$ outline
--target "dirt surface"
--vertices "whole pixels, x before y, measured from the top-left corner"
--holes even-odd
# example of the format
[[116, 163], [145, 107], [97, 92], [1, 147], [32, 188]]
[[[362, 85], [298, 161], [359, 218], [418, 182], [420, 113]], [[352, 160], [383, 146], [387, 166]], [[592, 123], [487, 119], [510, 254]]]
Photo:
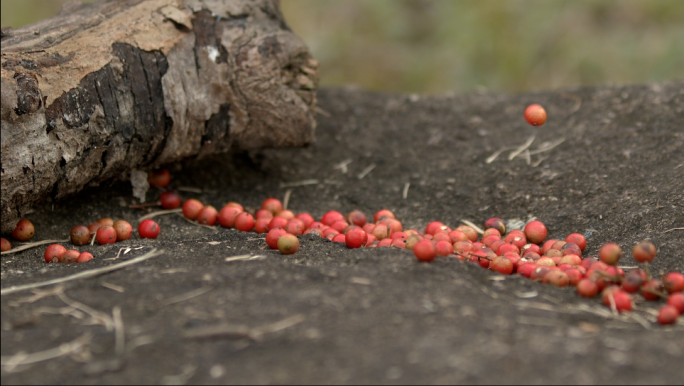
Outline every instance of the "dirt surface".
[[[387, 248], [356, 250], [311, 236], [301, 237], [301, 251], [288, 257], [267, 249], [259, 234], [194, 226], [176, 214], [158, 217], [162, 232], [157, 240], [133, 239], [112, 245], [75, 248], [92, 252], [97, 259], [87, 264], [44, 264], [42, 247], [2, 257], [2, 288], [47, 280], [129, 260], [157, 247], [164, 254], [108, 274], [63, 284], [63, 294], [48, 285], [37, 294], [27, 291], [2, 296], [2, 383], [493, 383], [678, 383], [684, 378], [684, 326], [662, 327], [649, 321], [661, 302], [638, 301], [637, 317], [613, 317], [598, 299], [580, 299], [572, 288], [552, 288], [516, 276], [504, 277], [456, 259], [441, 258], [430, 264], [418, 263], [409, 251]], [[379, 94], [352, 89], [325, 89], [319, 92], [321, 110], [316, 144], [308, 148], [231, 155], [171, 166], [174, 187], [200, 188], [203, 193], [181, 193], [217, 207], [234, 200], [254, 210], [268, 196], [281, 198], [291, 189], [289, 208], [319, 217], [327, 210], [361, 210], [370, 216], [382, 207], [392, 210], [407, 228], [423, 227], [433, 219], [456, 227], [463, 218], [479, 224], [491, 216], [523, 220], [535, 217], [547, 223], [551, 239], [579, 231], [588, 237], [587, 255], [594, 255], [603, 242], [616, 241], [628, 252], [634, 243], [648, 237], [660, 248], [652, 272], [684, 271], [684, 230], [684, 208], [684, 81], [661, 84], [606, 88], [581, 88], [512, 96], [488, 93], [438, 97]], [[37, 225], [36, 239], [66, 238], [69, 228], [105, 217], [122, 218], [134, 224], [144, 212], [126, 207], [134, 202], [128, 183], [92, 188], [69, 200], [42, 203], [27, 217]], [[31, 354], [59, 347], [80, 337], [81, 349], [31, 365], [8, 366], [22, 359], [17, 353]], [[543, 103], [550, 116], [541, 128], [530, 127], [521, 117], [526, 104]], [[509, 153], [535, 135], [531, 153], [545, 142], [566, 140], [551, 150], [509, 160]], [[224, 258], [245, 254], [262, 256], [251, 260], [228, 261]], [[487, 158], [504, 147], [510, 148], [489, 164]], [[629, 252], [620, 265], [635, 266]], [[335, 166], [350, 159], [346, 173]], [[359, 174], [375, 165], [362, 179]]]

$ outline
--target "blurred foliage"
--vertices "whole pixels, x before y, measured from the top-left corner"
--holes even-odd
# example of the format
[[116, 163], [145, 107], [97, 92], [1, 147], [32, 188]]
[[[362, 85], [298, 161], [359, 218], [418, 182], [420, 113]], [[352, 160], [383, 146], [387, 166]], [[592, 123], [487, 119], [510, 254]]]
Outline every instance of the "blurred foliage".
[[[307, 44], [320, 63], [322, 85], [357, 84], [368, 89], [402, 92], [436, 93], [469, 91], [480, 88], [510, 92], [591, 84], [636, 83], [684, 78], [684, 0], [356, 0], [281, 0], [281, 6], [290, 26]], [[49, 17], [58, 12], [65, 0], [2, 0], [2, 26], [11, 25], [17, 27]]]

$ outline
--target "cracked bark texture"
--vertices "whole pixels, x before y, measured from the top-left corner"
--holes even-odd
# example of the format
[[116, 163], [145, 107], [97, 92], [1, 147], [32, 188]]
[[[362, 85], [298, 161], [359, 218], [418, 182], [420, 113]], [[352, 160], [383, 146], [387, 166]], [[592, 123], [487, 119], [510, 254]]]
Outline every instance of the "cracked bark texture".
[[57, 16], [19, 29], [2, 32], [1, 84], [2, 88], [1, 199], [2, 232], [10, 231], [31, 204], [48, 197], [60, 198], [101, 182], [117, 178], [126, 179], [133, 170], [153, 168], [168, 163], [237, 149], [244, 150], [271, 147], [304, 146], [314, 141], [316, 93], [319, 67], [303, 42], [292, 33], [281, 14], [277, 0], [147, 0], [114, 0], [85, 5], [77, 2], [68, 3]]

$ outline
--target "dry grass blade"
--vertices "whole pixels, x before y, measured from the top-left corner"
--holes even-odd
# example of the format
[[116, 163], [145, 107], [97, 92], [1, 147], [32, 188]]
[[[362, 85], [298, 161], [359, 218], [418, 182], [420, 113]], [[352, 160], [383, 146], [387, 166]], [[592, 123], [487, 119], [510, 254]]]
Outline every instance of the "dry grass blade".
[[237, 325], [221, 324], [210, 326], [204, 326], [185, 330], [184, 337], [190, 339], [208, 339], [213, 338], [236, 339], [248, 339], [257, 340], [264, 335], [286, 329], [304, 321], [307, 318], [301, 314], [296, 315], [277, 322], [259, 327], [251, 328], [245, 325]]
[[461, 222], [469, 226], [474, 229], [477, 233], [482, 234], [485, 232], [479, 227], [470, 221], [469, 220], [461, 219]]
[[406, 183], [404, 186], [402, 194], [402, 198], [405, 199], [407, 199], [409, 187], [410, 187], [410, 183]]
[[141, 222], [144, 220], [152, 218], [163, 215], [171, 214], [176, 213], [180, 213], [182, 212], [182, 208], [177, 208], [179, 209], [174, 209], [164, 210], [152, 212], [146, 215], [139, 218], [137, 222]]
[[61, 278], [23, 285], [17, 286], [13, 286], [0, 290], [0, 296], [36, 288], [63, 283], [71, 281], [89, 278], [120, 269], [131, 265], [136, 264], [151, 258], [161, 255], [164, 251], [154, 249], [149, 252], [136, 258], [123, 262], [109, 266], [85, 271], [72, 275]]
[[348, 168], [346, 167], [354, 160], [350, 158], [347, 159], [333, 166], [333, 169], [340, 169], [343, 174], [345, 174], [348, 172]]
[[206, 287], [202, 287], [181, 295], [176, 296], [169, 299], [163, 302], [163, 305], [169, 305], [185, 301], [194, 298], [203, 294], [213, 289], [210, 285]]
[[254, 255], [247, 254], [243, 255], [240, 255], [228, 257], [225, 258], [225, 262], [229, 262], [243, 260], [251, 260], [261, 258], [266, 256], [262, 255]]
[[569, 94], [565, 93], [561, 95], [561, 96], [565, 98], [572, 99], [576, 102], [575, 103], [573, 107], [570, 111], [565, 117], [566, 118], [573, 114], [579, 110], [582, 104], [582, 100], [581, 97], [573, 94]]
[[362, 179], [372, 171], [376, 166], [375, 164], [371, 164], [362, 171], [357, 177], [359, 180]]
[[508, 158], [509, 161], [513, 160], [514, 158], [523, 152], [528, 149], [528, 147], [532, 144], [535, 139], [535, 136], [533, 135], [523, 144], [518, 148], [512, 152], [511, 153]]
[[177, 215], [189, 223], [196, 226], [202, 227], [206, 229], [210, 230], [214, 232], [218, 232], [218, 230], [216, 227], [198, 223], [198, 222], [191, 220], [187, 218], [182, 214], [178, 213], [180, 214]]
[[675, 228], [669, 229], [663, 232], [664, 233], [666, 233], [677, 230], [684, 230], [684, 227], [678, 227], [680, 228]]
[[549, 151], [561, 144], [565, 141], [565, 137], [560, 139], [552, 143], [546, 145], [536, 150], [532, 151], [530, 151], [529, 155], [534, 155]]
[[108, 331], [112, 331], [114, 327], [114, 323], [113, 319], [106, 314], [102, 312], [96, 310], [84, 304], [69, 298], [63, 293], [59, 293], [57, 296], [65, 303], [69, 306], [79, 310], [91, 316], [92, 319], [96, 321], [96, 323], [104, 326]]
[[315, 179], [310, 179], [301, 181], [296, 182], [286, 183], [281, 183], [280, 186], [281, 188], [292, 187], [304, 186], [311, 185], [315, 185], [319, 183], [319, 180]]
[[497, 151], [490, 156], [486, 159], [486, 163], [489, 164], [493, 162], [495, 160], [504, 152], [513, 148], [510, 147], [505, 147]]
[[288, 208], [290, 197], [292, 193], [292, 189], [288, 189], [285, 194], [284, 196], [283, 203], [283, 209], [285, 210], [289, 209]]
[[4, 356], [0, 357], [0, 362], [2, 366], [9, 366], [13, 367], [41, 362], [70, 354], [75, 351], [90, 343], [92, 337], [92, 333], [85, 333], [71, 342], [65, 343], [57, 347], [50, 349], [30, 354], [20, 353], [10, 356]]
[[0, 254], [3, 255], [15, 253], [22, 251], [42, 245], [48, 244], [70, 242], [70, 238], [65, 240], [44, 240], [22, 245], [20, 246], [7, 251], [1, 252]]
[[114, 327], [115, 335], [115, 351], [116, 355], [120, 357], [124, 354], [125, 350], [125, 333], [123, 319], [122, 321], [121, 309], [119, 306], [115, 306], [112, 310], [112, 318]]
[[202, 189], [191, 187], [178, 187], [177, 190], [180, 191], [190, 192], [193, 193], [200, 194], [204, 191]]

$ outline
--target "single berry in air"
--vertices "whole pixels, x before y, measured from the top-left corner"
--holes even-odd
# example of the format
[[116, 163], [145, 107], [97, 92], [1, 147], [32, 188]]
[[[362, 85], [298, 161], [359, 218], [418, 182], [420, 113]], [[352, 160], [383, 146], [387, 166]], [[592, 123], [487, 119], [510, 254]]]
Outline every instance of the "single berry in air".
[[648, 241], [642, 241], [636, 245], [633, 249], [633, 256], [636, 261], [641, 263], [652, 262], [656, 256], [657, 251], [655, 245]]
[[156, 187], [163, 188], [169, 185], [171, 179], [171, 175], [167, 169], [160, 169], [158, 170], [153, 170], [148, 173], [148, 182], [151, 186]]
[[600, 260], [609, 265], [616, 265], [622, 256], [622, 249], [616, 243], [610, 242], [603, 245], [599, 251], [599, 256]]
[[678, 310], [674, 307], [670, 305], [663, 305], [660, 310], [657, 318], [658, 322], [662, 325], [667, 325], [676, 323], [679, 316]]
[[540, 126], [544, 124], [547, 118], [547, 115], [545, 110], [541, 105], [537, 104], [531, 104], [525, 109], [524, 116], [526, 120], [530, 125], [535, 126]]

